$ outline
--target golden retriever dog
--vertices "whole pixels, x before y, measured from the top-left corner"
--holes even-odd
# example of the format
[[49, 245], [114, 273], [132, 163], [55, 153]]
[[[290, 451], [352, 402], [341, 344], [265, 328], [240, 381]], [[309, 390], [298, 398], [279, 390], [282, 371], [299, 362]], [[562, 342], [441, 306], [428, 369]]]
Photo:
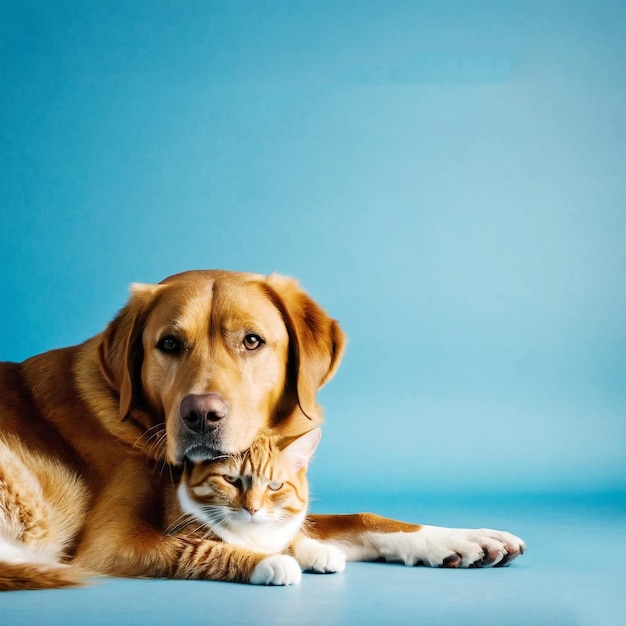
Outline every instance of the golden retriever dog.
[[[77, 346], [49, 351], [19, 363], [0, 364], [0, 589], [59, 587], [79, 583], [83, 574], [210, 579], [221, 554], [216, 546], [205, 546], [205, 538], [188, 532], [166, 534], [167, 509], [182, 465], [244, 451], [263, 427], [290, 438], [321, 424], [322, 412], [316, 401], [317, 391], [332, 377], [340, 363], [346, 341], [341, 328], [290, 278], [221, 271], [193, 271], [175, 275], [156, 285], [133, 285], [128, 303], [102, 333]], [[315, 538], [340, 548], [350, 560], [388, 560], [413, 565], [460, 567], [505, 565], [524, 551], [521, 539], [501, 531], [439, 528], [393, 521], [373, 514], [348, 515], [309, 515], [308, 526]]]

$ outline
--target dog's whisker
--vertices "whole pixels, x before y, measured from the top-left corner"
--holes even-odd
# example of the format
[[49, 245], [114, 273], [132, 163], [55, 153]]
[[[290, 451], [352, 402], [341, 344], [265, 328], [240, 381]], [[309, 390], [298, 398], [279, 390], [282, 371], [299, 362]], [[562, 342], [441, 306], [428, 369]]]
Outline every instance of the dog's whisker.
[[[153, 437], [165, 432], [165, 423], [160, 423], [151, 427], [144, 432], [138, 437], [133, 445], [135, 447], [140, 445], [145, 446]], [[142, 439], [146, 438], [147, 437], [146, 441], [142, 443]]]
[[167, 438], [167, 434], [165, 428], [165, 424], [161, 423], [154, 426], [139, 437], [133, 445], [136, 448], [141, 448], [144, 452], [147, 458], [165, 462], [167, 450], [166, 442]]
[[151, 438], [147, 440], [145, 445], [150, 445], [150, 451], [158, 450], [163, 447], [163, 445], [166, 439], [166, 434], [165, 430], [163, 430], [154, 434]]

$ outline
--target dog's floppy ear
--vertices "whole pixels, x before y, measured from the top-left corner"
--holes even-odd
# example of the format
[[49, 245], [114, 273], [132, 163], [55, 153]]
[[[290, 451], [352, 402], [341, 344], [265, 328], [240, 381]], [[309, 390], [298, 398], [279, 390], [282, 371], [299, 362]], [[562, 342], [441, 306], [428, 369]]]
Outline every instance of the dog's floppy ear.
[[143, 358], [142, 335], [147, 318], [155, 303], [157, 295], [164, 287], [163, 285], [152, 285], [133, 283], [130, 288], [131, 296], [126, 305], [104, 331], [100, 349], [100, 362], [102, 371], [108, 383], [119, 395], [120, 420], [126, 418], [133, 406], [141, 385], [140, 377]]
[[298, 402], [303, 414], [312, 419], [317, 413], [316, 394], [321, 387], [332, 378], [340, 363], [346, 344], [346, 337], [337, 322], [329, 317], [299, 286], [295, 280], [273, 273], [266, 280], [275, 295], [275, 300], [285, 320], [290, 340], [290, 358], [295, 376]]

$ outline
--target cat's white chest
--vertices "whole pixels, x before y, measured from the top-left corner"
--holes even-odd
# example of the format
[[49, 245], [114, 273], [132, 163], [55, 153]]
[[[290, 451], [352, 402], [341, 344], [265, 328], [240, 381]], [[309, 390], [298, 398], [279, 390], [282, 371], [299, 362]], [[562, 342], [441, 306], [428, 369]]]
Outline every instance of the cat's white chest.
[[304, 514], [301, 518], [293, 520], [284, 525], [279, 526], [269, 520], [258, 522], [233, 520], [221, 527], [213, 530], [225, 542], [247, 548], [256, 552], [272, 554], [285, 551], [300, 527], [303, 520]]

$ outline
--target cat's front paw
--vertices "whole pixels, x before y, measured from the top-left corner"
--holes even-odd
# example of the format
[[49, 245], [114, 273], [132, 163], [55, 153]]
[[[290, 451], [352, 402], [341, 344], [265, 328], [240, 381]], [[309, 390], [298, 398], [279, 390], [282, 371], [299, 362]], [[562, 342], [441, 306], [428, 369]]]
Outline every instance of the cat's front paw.
[[310, 538], [303, 538], [297, 542], [293, 549], [295, 557], [303, 570], [319, 573], [332, 573], [344, 571], [345, 567], [346, 556], [342, 551], [333, 546], [325, 544]]
[[295, 559], [287, 555], [280, 554], [269, 556], [265, 558], [255, 566], [250, 578], [250, 583], [260, 585], [292, 585], [300, 583], [302, 574], [301, 567]]

